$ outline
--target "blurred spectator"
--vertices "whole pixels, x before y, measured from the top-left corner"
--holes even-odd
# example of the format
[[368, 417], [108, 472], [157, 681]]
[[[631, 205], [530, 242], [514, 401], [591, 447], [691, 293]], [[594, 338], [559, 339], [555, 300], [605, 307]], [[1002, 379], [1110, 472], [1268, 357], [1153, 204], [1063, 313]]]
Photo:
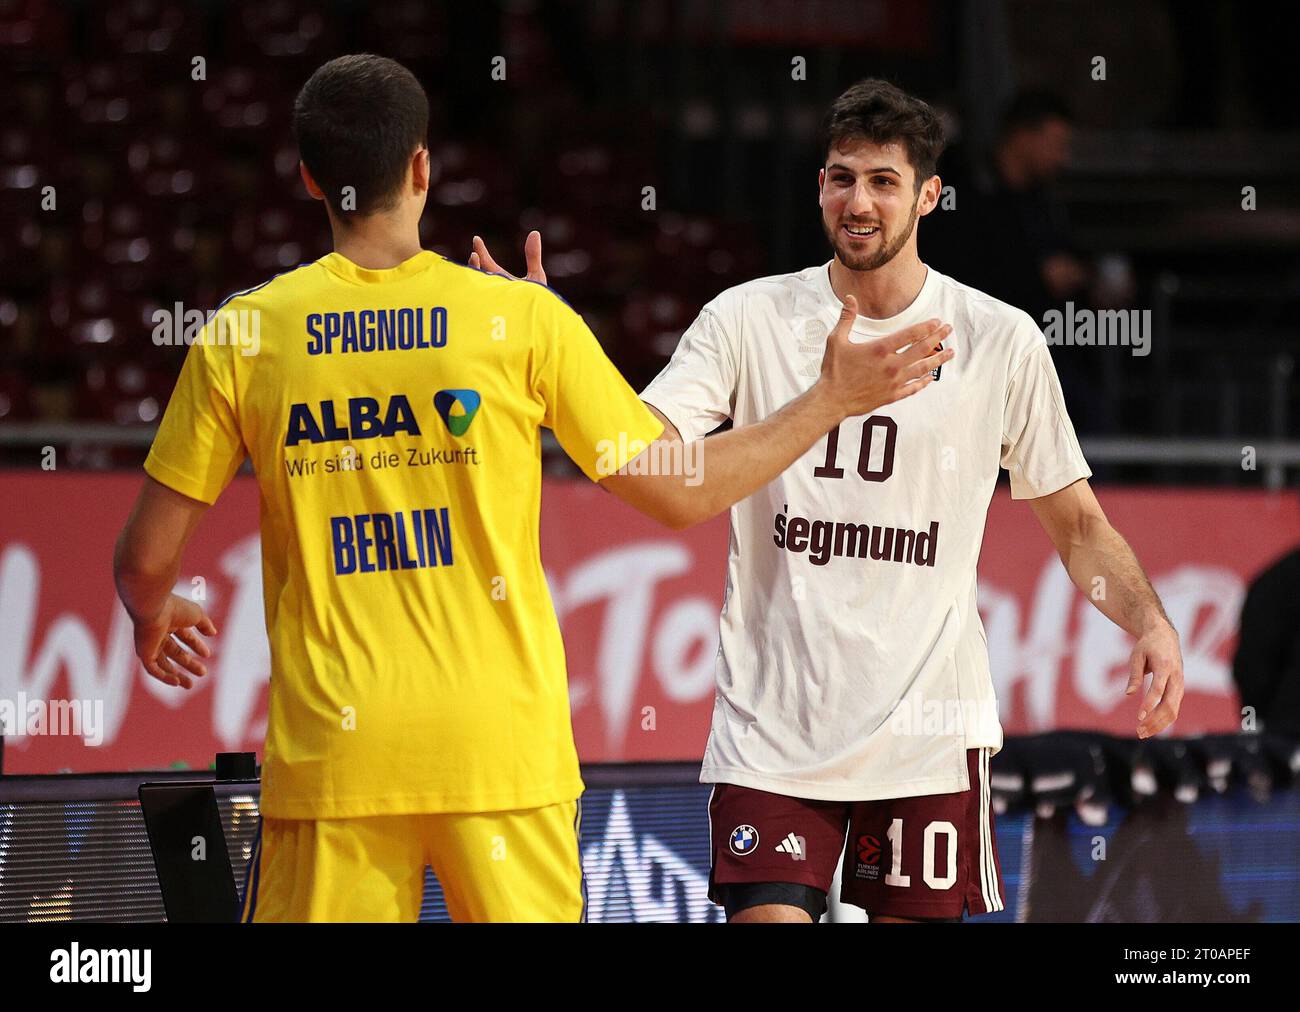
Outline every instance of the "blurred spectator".
[[1300, 735], [1300, 547], [1261, 572], [1249, 587], [1242, 610], [1238, 644], [1233, 666], [1233, 674], [1243, 706], [1254, 708], [1258, 728]]
[[[1016, 97], [1003, 115], [998, 140], [988, 158], [942, 166], [943, 185], [954, 187], [955, 209], [938, 209], [928, 217], [923, 237], [925, 257], [940, 271], [1029, 313], [1041, 327], [1049, 309], [1065, 312], [1065, 302], [1086, 299], [1091, 272], [1074, 247], [1065, 208], [1051, 188], [1068, 164], [1073, 118], [1063, 101], [1044, 91], [1025, 91]], [[1092, 434], [1113, 429], [1097, 378], [1099, 373], [1095, 348], [1054, 346], [1052, 352], [1076, 429]]]

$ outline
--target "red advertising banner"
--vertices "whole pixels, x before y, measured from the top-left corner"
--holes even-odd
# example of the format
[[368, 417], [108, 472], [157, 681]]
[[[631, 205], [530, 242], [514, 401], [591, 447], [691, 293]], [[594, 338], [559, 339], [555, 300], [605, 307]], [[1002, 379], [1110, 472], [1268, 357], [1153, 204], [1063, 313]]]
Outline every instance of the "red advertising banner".
[[[21, 732], [4, 738], [5, 773], [93, 771], [209, 765], [217, 751], [259, 751], [264, 738], [269, 670], [261, 597], [256, 484], [239, 477], [205, 519], [185, 556], [181, 591], [202, 596], [220, 631], [208, 676], [187, 693], [147, 677], [133, 658], [130, 623], [114, 595], [111, 574], [113, 543], [139, 487], [139, 476], [11, 472], [0, 476], [5, 506], [0, 534], [0, 722]], [[699, 760], [705, 743], [712, 704], [718, 611], [725, 583], [726, 517], [684, 533], [663, 529], [588, 483], [550, 481], [542, 499], [542, 551], [568, 652], [575, 732], [583, 761]], [[1029, 508], [999, 489], [992, 505], [980, 566], [980, 602], [1004, 724], [1010, 734], [1074, 727], [1132, 734], [1137, 702], [1123, 697], [1131, 639], [1102, 616], [1073, 586]], [[1133, 545], [1182, 635], [1187, 689], [1178, 735], [1238, 729], [1241, 720], [1230, 671], [1241, 601], [1250, 578], [1300, 541], [1300, 512], [1293, 497], [1250, 492], [1101, 489], [1099, 496], [1112, 521]]]

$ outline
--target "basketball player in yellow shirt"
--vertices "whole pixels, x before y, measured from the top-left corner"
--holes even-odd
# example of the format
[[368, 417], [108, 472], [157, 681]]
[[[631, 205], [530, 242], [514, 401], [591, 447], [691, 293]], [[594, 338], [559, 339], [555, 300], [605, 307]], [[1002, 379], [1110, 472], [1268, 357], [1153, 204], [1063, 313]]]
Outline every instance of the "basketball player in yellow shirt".
[[[245, 920], [415, 921], [420, 909], [424, 866], [433, 866], [456, 921], [579, 921], [585, 913], [577, 831], [582, 783], [571, 728], [562, 640], [539, 558], [541, 428], [548, 427], [586, 476], [664, 524], [680, 528], [715, 515], [775, 477], [839, 422], [918, 391], [952, 351], [934, 351], [947, 332], [934, 320], [867, 345], [847, 339], [856, 306], [847, 304], [812, 389], [766, 420], [706, 439], [702, 484], [688, 486], [682, 474], [629, 474], [637, 452], [659, 452], [663, 428], [620, 376], [580, 317], [545, 285], [457, 265], [419, 247], [418, 226], [430, 179], [426, 96], [413, 75], [389, 59], [360, 54], [327, 62], [305, 84], [293, 109], [304, 183], [330, 216], [335, 251], [226, 300], [192, 344], [147, 461], [144, 487], [117, 544], [114, 578], [134, 625], [136, 651], [149, 675], [186, 690], [203, 674], [215, 625], [196, 603], [173, 593], [187, 540], [247, 456], [259, 483], [264, 605], [272, 665], [259, 838], [249, 869]], [[539, 240], [530, 237], [529, 260], [540, 263]]]

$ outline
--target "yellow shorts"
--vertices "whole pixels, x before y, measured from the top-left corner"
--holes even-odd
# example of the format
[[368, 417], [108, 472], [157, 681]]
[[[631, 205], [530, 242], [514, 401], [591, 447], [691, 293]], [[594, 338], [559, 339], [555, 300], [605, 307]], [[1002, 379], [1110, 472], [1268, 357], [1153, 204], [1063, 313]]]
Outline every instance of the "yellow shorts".
[[412, 922], [417, 921], [422, 901], [425, 865], [431, 866], [442, 887], [452, 920], [472, 922], [577, 922], [585, 920], [585, 896], [579, 848], [581, 802], [575, 801], [537, 808], [505, 812], [382, 816], [326, 820], [263, 819], [249, 864], [242, 918], [244, 922]]

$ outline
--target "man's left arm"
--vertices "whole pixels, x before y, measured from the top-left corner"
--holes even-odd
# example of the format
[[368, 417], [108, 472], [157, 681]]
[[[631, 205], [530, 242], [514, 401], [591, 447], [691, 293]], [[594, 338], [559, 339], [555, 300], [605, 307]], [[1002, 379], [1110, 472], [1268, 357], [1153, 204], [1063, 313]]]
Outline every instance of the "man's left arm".
[[199, 634], [215, 636], [218, 630], [199, 604], [173, 593], [185, 547], [208, 505], [174, 491], [152, 478], [147, 476], [134, 508], [117, 541], [114, 557], [114, 580], [121, 599], [133, 623], [136, 654], [148, 673], [164, 683], [190, 689], [192, 682], [191, 675], [201, 677], [207, 673], [201, 658], [211, 656], [211, 650]]
[[1183, 666], [1178, 635], [1168, 618], [1155, 591], [1128, 543], [1109, 523], [1086, 479], [1080, 479], [1051, 494], [1028, 500], [1053, 543], [1073, 582], [1106, 617], [1136, 638], [1130, 662], [1130, 674], [1126, 695], [1139, 691], [1147, 673], [1154, 675], [1138, 711], [1138, 738], [1152, 737], [1171, 725], [1177, 718], [1184, 692]]
[[203, 515], [232, 479], [247, 454], [235, 409], [234, 350], [212, 333], [219, 321], [214, 315], [190, 348], [144, 466], [146, 478], [134, 508], [118, 540], [114, 557], [114, 579], [120, 597], [133, 622], [136, 653], [147, 672], [164, 683], [190, 689], [193, 677], [207, 674], [201, 659], [211, 654], [200, 635], [216, 636], [214, 623], [195, 602], [172, 592], [180, 571], [183, 551]]

